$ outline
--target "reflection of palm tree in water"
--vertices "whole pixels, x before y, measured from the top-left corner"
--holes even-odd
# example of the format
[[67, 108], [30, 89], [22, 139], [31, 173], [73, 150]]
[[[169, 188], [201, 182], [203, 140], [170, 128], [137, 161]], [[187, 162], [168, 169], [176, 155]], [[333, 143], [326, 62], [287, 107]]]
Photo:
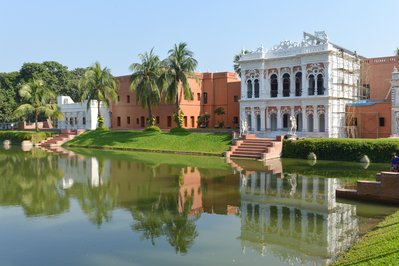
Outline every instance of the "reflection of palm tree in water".
[[26, 216], [37, 215], [53, 215], [61, 213], [70, 207], [68, 198], [57, 190], [57, 183], [64, 174], [57, 167], [58, 160], [58, 156], [49, 156], [46, 152], [34, 149], [28, 153], [24, 153], [20, 151], [13, 151], [1, 152], [0, 161], [2, 166], [0, 169], [0, 205], [20, 205], [24, 209]]
[[[189, 247], [193, 244], [194, 240], [198, 235], [195, 222], [200, 216], [190, 216], [193, 204], [193, 195], [185, 196], [184, 202], [182, 199], [183, 196], [180, 192], [180, 188], [178, 187], [176, 191], [169, 193], [165, 193], [159, 192], [159, 196], [155, 198], [148, 197], [139, 201], [135, 207], [131, 209], [132, 215], [135, 221], [135, 222], [132, 226], [133, 231], [142, 232], [141, 239], [150, 239], [152, 244], [155, 245], [155, 239], [165, 235], [170, 245], [174, 247], [177, 253], [187, 253]], [[177, 180], [178, 185], [182, 185], [181, 179], [178, 175]]]
[[104, 175], [104, 170], [105, 166], [104, 159], [99, 157], [100, 158], [95, 158], [98, 163], [97, 180], [88, 180], [88, 184], [75, 184], [70, 191], [71, 193], [76, 194], [79, 202], [82, 209], [88, 216], [90, 221], [98, 226], [101, 226], [103, 222], [110, 222], [112, 217], [112, 212], [116, 205], [117, 198], [118, 192], [116, 189], [112, 189], [109, 182], [103, 183]]

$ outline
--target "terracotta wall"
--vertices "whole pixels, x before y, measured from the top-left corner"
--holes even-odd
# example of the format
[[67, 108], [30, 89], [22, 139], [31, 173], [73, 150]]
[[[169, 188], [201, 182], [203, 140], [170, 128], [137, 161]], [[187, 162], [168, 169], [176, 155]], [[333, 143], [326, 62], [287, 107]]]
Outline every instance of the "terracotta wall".
[[362, 71], [362, 81], [363, 85], [368, 85], [370, 89], [370, 100], [383, 100], [392, 98], [389, 92], [390, 86], [390, 82], [392, 74], [393, 67], [395, 66], [399, 68], [399, 56], [393, 56], [391, 57], [371, 58], [363, 60]]
[[[180, 106], [185, 115], [184, 124], [184, 128], [197, 128], [197, 117], [207, 112], [211, 115], [209, 127], [213, 127], [219, 122], [223, 121], [226, 126], [237, 128], [238, 124], [233, 124], [234, 116], [238, 121], [239, 113], [239, 105], [238, 101], [234, 101], [234, 95], [238, 100], [240, 97], [240, 82], [237, 78], [236, 74], [231, 72], [223, 72], [219, 73], [197, 73], [199, 83], [194, 79], [190, 79], [189, 82], [195, 98], [191, 101], [186, 100], [180, 96]], [[112, 129], [143, 129], [146, 125], [146, 120], [148, 116], [148, 109], [140, 107], [140, 103], [136, 104], [136, 100], [135, 93], [131, 92], [129, 88], [130, 84], [130, 76], [123, 76], [115, 78], [119, 81], [119, 101], [111, 105], [112, 119]], [[158, 117], [159, 122], [157, 125], [163, 129], [169, 129], [175, 127], [172, 116], [175, 110], [175, 105], [162, 102], [160, 105], [152, 109], [154, 117]], [[225, 111], [225, 115], [216, 116], [213, 112], [218, 107], [223, 107]], [[206, 94], [207, 102], [203, 102]]]
[[391, 102], [379, 102], [381, 103], [376, 103], [365, 106], [346, 106], [347, 116], [347, 125], [352, 126], [356, 126], [357, 134], [356, 132], [357, 137], [364, 138], [380, 138], [389, 137], [391, 134]]

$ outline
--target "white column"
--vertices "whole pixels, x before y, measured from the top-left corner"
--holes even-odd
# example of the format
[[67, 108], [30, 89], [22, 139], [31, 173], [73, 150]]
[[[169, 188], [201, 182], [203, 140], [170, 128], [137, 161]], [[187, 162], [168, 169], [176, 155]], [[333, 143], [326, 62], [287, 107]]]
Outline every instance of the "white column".
[[306, 72], [306, 63], [305, 65], [301, 65], [302, 73], [302, 95], [308, 95], [308, 91], [307, 87], [308, 87], [307, 83]]
[[269, 131], [271, 130], [271, 121], [267, 108], [266, 109], [266, 130]]
[[329, 89], [328, 91], [329, 85], [329, 64], [330, 63], [326, 62], [324, 64], [325, 69], [324, 67], [324, 84], [323, 84], [325, 89], [324, 94], [324, 95], [328, 95], [329, 93]]
[[279, 106], [277, 106], [277, 130], [281, 130], [282, 128], [282, 122], [283, 122], [282, 120], [280, 110], [281, 112], [281, 107]]
[[318, 95], [318, 83], [317, 82], [318, 78], [316, 74], [314, 77], [315, 83], [315, 88], [314, 95]]
[[290, 97], [295, 97], [295, 78], [293, 68], [291, 68], [290, 81]]
[[256, 115], [254, 108], [252, 108], [251, 111], [251, 129], [252, 131], [256, 131], [257, 130], [256, 125], [257, 127], [256, 120], [257, 122]]
[[278, 91], [277, 95], [278, 99], [280, 96], [281, 98], [283, 94], [282, 93], [283, 86], [282, 82], [283, 84], [282, 79], [282, 75], [281, 77], [279, 72], [278, 75]]
[[264, 80], [265, 84], [264, 85], [265, 91], [264, 98], [270, 98], [270, 81], [267, 74], [267, 70], [265, 70], [266, 72], [266, 78]]
[[306, 112], [306, 105], [303, 105], [301, 106], [302, 110], [302, 132], [307, 132], [308, 130], [308, 118]]
[[317, 105], [314, 105], [313, 108], [314, 109], [313, 112], [313, 125], [314, 129], [313, 132], [319, 132], [319, 118], [317, 112]]
[[261, 122], [260, 129], [261, 131], [265, 131], [265, 107], [260, 107], [260, 124]]
[[329, 118], [329, 114], [328, 105], [325, 105], [325, 115], [324, 113], [325, 119], [325, 130], [328, 135], [329, 138], [330, 135], [330, 131]]

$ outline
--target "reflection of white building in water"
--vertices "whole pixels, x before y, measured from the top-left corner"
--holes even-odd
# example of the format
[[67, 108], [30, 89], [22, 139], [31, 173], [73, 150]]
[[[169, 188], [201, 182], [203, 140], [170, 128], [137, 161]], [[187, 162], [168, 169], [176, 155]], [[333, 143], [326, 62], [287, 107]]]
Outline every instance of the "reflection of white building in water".
[[111, 163], [110, 160], [99, 161], [97, 158], [93, 157], [71, 156], [73, 157], [59, 157], [58, 165], [60, 170], [64, 172], [64, 176], [61, 182], [61, 187], [65, 189], [72, 187], [76, 183], [88, 184], [93, 187], [96, 187], [102, 184], [110, 178]]
[[[97, 101], [92, 100], [88, 109], [87, 106], [87, 101], [76, 103], [68, 96], [57, 96], [57, 104], [64, 116], [63, 120], [59, 120], [57, 128], [60, 129], [85, 129], [89, 130], [96, 129], [97, 125], [97, 121], [98, 109]], [[104, 127], [111, 127], [111, 121], [109, 109], [101, 105], [100, 110], [102, 116], [104, 116]]]
[[327, 264], [332, 258], [352, 244], [358, 235], [358, 225], [355, 206], [346, 204], [336, 203], [335, 192], [339, 182], [335, 179], [319, 178], [310, 178], [289, 174], [284, 179], [267, 172], [257, 172], [241, 177], [241, 238], [244, 251], [248, 247], [259, 251], [263, 256], [268, 254], [278, 257], [286, 263], [298, 264], [309, 263], [313, 265]]
[[246, 120], [250, 131], [262, 136], [273, 137], [277, 135], [285, 135], [290, 127], [290, 115], [295, 116], [297, 123], [297, 135], [309, 137], [345, 137], [345, 104], [358, 98], [358, 84], [360, 77], [360, 62], [356, 53], [338, 46], [330, 42], [324, 32], [316, 32], [314, 36], [304, 32], [304, 40], [299, 43], [285, 41], [268, 50], [261, 47], [255, 51], [251, 51], [241, 57], [240, 63], [242, 76], [241, 85], [240, 115], [241, 121]]

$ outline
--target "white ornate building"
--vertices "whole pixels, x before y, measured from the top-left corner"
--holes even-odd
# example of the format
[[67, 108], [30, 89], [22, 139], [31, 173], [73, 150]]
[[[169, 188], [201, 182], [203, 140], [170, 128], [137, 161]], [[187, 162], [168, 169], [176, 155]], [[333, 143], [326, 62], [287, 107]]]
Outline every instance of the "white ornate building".
[[[57, 124], [57, 128], [62, 129], [82, 129], [91, 130], [96, 129], [97, 125], [97, 120], [98, 108], [97, 101], [93, 100], [90, 104], [90, 108], [87, 108], [87, 101], [75, 103], [69, 96], [57, 96], [57, 104], [64, 116], [64, 120], [59, 120]], [[101, 104], [100, 111], [102, 116], [104, 116], [104, 127], [111, 127], [111, 119], [109, 109], [102, 105]]]
[[242, 77], [241, 84], [240, 117], [242, 121], [246, 120], [250, 131], [255, 133], [259, 136], [270, 137], [287, 134], [290, 127], [290, 115], [295, 116], [297, 123], [297, 135], [304, 137], [345, 137], [345, 104], [358, 99], [358, 85], [360, 78], [360, 60], [356, 53], [331, 43], [324, 32], [316, 32], [314, 36], [304, 32], [304, 39], [300, 43], [284, 41], [270, 49], [259, 48], [242, 56], [240, 60]]

